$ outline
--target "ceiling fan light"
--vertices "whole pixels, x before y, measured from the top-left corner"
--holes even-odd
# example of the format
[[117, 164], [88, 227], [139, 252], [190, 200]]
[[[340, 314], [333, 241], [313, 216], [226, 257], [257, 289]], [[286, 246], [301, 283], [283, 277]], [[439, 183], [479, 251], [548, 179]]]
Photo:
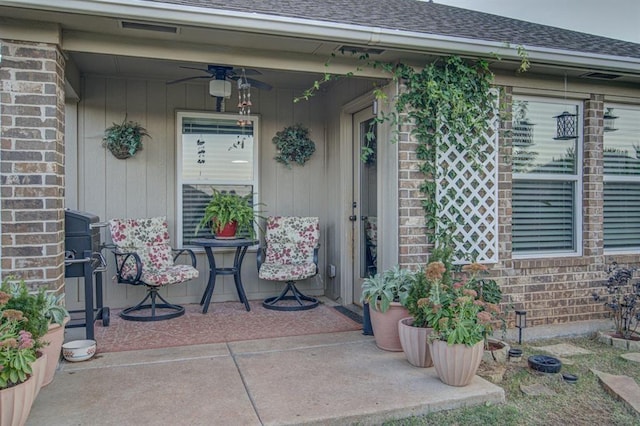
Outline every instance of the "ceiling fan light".
[[218, 97], [229, 98], [231, 95], [231, 82], [224, 80], [211, 80], [209, 83], [209, 92], [211, 96]]

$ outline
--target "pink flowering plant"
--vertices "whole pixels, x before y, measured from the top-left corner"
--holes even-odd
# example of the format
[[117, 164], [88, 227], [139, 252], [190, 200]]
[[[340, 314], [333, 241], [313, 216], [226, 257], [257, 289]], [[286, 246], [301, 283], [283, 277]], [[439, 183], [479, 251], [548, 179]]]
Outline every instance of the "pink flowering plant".
[[25, 326], [28, 322], [22, 311], [6, 307], [13, 296], [4, 291], [0, 290], [0, 390], [14, 386], [27, 380], [32, 373], [31, 365], [36, 359], [36, 345], [31, 333], [25, 330]]
[[501, 308], [495, 303], [490, 303], [484, 300], [478, 291], [479, 275], [487, 270], [486, 266], [476, 263], [472, 263], [462, 267], [462, 274], [450, 274], [443, 262], [437, 261], [429, 263], [425, 270], [425, 276], [430, 285], [428, 296], [418, 300], [418, 305], [433, 331], [429, 337], [433, 340], [442, 340], [451, 345], [456, 344], [463, 344], [472, 346], [481, 341], [491, 334], [496, 323], [500, 322]]

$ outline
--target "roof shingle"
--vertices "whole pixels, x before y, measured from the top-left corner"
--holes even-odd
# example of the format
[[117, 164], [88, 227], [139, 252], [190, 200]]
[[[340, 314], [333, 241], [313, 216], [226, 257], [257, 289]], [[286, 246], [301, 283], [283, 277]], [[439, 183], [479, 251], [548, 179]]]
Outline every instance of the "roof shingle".
[[427, 34], [474, 39], [519, 45], [532, 46], [622, 57], [640, 58], [640, 44], [623, 41], [519, 20], [435, 3], [413, 0], [271, 0], [235, 0], [231, 1], [209, 0], [145, 0], [154, 2], [205, 8], [259, 13], [284, 17], [290, 17], [397, 30], [404, 30]]

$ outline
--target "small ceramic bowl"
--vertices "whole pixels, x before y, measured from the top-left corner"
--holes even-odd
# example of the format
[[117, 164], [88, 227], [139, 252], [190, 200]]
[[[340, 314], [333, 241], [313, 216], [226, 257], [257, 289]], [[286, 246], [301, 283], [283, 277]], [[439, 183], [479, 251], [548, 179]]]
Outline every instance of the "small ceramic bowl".
[[75, 362], [84, 361], [89, 359], [93, 357], [96, 351], [97, 344], [95, 340], [74, 340], [66, 343], [62, 345], [62, 349], [63, 357], [68, 361]]

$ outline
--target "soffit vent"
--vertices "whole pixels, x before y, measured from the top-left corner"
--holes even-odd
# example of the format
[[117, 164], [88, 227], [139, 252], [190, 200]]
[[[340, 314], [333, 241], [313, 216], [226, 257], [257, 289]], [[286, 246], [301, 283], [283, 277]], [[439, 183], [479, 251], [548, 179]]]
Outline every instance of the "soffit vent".
[[363, 47], [348, 45], [342, 45], [335, 50], [343, 53], [360, 54], [379, 55], [385, 52], [385, 50], [381, 49]]
[[148, 31], [176, 34], [178, 33], [178, 27], [151, 23], [136, 22], [130, 21], [121, 21], [121, 27], [124, 29], [128, 29]]
[[580, 77], [585, 78], [595, 79], [606, 80], [613, 80], [618, 78], [622, 76], [621, 75], [608, 73], [596, 72], [592, 72], [581, 75], [580, 76]]

